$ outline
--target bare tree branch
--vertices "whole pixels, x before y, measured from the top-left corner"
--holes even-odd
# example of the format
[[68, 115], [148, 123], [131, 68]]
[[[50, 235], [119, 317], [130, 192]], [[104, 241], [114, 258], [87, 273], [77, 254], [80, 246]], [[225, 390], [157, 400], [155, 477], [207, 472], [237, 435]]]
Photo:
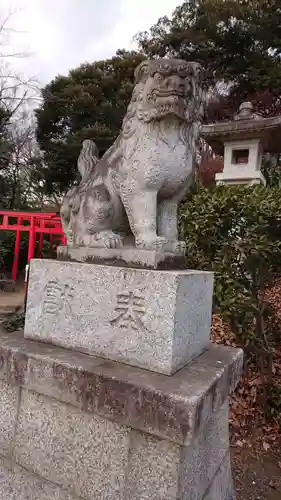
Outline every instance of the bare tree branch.
[[7, 14], [2, 13], [0, 8], [0, 169], [1, 185], [5, 191], [0, 194], [1, 203], [6, 199], [6, 206], [19, 209], [22, 203], [41, 203], [44, 199], [43, 184], [40, 185], [41, 154], [36, 141], [35, 130], [35, 119], [33, 113], [34, 103], [40, 100], [40, 92], [39, 85], [34, 77], [26, 78], [20, 74], [14, 69], [13, 58], [29, 57], [28, 53], [11, 47], [11, 34], [17, 32], [11, 26], [10, 22], [14, 13], [10, 10]]

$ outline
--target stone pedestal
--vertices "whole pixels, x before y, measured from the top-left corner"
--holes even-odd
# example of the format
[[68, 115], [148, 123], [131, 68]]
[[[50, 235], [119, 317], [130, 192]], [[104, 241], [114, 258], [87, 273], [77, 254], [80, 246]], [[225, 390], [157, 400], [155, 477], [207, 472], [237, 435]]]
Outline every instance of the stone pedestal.
[[242, 368], [242, 351], [214, 345], [173, 376], [168, 376], [37, 342], [26, 341], [20, 333], [10, 334], [0, 333], [0, 389], [1, 393], [0, 414], [0, 500], [149, 500], [235, 500], [230, 467], [228, 426], [228, 396], [233, 391]]
[[80, 262], [87, 262], [93, 264], [113, 265], [121, 267], [126, 267], [146, 269], [178, 269], [182, 268], [186, 269], [186, 259], [184, 255], [177, 254], [165, 251], [138, 249], [130, 242], [130, 245], [120, 248], [104, 248], [80, 246], [59, 246], [57, 249], [57, 255], [60, 260], [68, 260]]
[[26, 319], [24, 334], [26, 338], [54, 344], [166, 374], [173, 374], [209, 347], [212, 306], [213, 273], [186, 270], [178, 271], [151, 270], [46, 260], [32, 260], [30, 269]]
[[207, 272], [150, 270], [69, 262], [33, 260], [31, 264], [24, 337], [20, 332], [12, 335], [0, 333], [0, 500], [181, 500], [235, 500], [230, 463], [228, 427], [228, 410], [229, 396], [236, 386], [242, 368], [243, 356], [240, 350], [214, 345], [210, 341], [213, 275]]

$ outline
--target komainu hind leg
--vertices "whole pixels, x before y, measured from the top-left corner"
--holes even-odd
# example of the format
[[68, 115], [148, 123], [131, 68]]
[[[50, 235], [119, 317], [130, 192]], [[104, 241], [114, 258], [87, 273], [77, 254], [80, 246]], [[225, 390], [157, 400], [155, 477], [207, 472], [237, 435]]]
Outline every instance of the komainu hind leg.
[[178, 239], [178, 219], [177, 217], [178, 205], [176, 200], [170, 199], [172, 200], [164, 200], [159, 203], [158, 210], [158, 218], [157, 222], [158, 228], [158, 234], [167, 240], [167, 243], [165, 247], [167, 251], [181, 255], [184, 255], [186, 250], [186, 246], [185, 242]]

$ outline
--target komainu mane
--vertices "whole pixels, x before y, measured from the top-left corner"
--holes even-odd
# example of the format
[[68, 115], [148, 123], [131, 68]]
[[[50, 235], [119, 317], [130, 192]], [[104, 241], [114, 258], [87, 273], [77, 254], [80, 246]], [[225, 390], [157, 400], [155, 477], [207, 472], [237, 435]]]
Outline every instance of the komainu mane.
[[199, 126], [203, 111], [202, 85], [202, 70], [199, 64], [170, 59], [161, 59], [153, 61], [145, 61], [135, 70], [135, 85], [131, 101], [124, 119], [120, 135], [100, 160], [95, 144], [89, 140], [84, 141], [78, 161], [78, 166], [81, 176], [81, 184], [68, 192], [63, 201], [61, 212], [63, 225], [69, 245], [95, 247], [117, 248], [123, 245], [122, 224], [127, 219], [137, 248], [182, 254], [186, 251], [184, 243], [178, 240], [177, 215], [178, 205], [187, 191], [193, 178], [195, 161], [196, 145], [199, 134]]

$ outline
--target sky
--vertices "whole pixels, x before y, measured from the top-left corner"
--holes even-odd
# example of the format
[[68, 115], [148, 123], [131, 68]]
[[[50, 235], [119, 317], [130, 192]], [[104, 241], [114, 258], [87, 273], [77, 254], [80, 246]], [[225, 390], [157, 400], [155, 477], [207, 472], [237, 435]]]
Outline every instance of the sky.
[[133, 37], [139, 31], [148, 30], [161, 16], [170, 15], [182, 0], [0, 0], [0, 19], [2, 19], [11, 11], [12, 13], [7, 25], [11, 28], [9, 32], [11, 50], [15, 52], [28, 53], [29, 57], [11, 59], [11, 63], [27, 78], [36, 77], [43, 86], [58, 74], [66, 75], [70, 69], [78, 66], [84, 62], [91, 62], [113, 56], [118, 48], [134, 48]]

